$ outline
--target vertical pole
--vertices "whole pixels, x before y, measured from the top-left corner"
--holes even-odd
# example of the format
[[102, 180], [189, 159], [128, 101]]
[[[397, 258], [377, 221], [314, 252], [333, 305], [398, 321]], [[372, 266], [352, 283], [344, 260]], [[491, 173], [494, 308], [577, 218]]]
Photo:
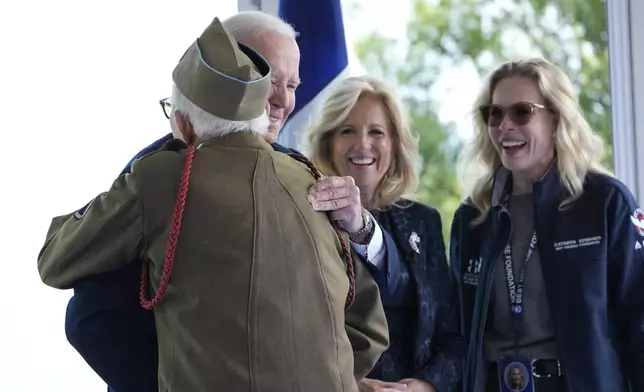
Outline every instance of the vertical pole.
[[644, 0], [606, 1], [610, 79], [610, 90], [612, 105], [612, 131], [614, 164], [616, 175], [626, 184], [636, 197], [641, 205], [644, 201], [644, 159], [638, 159], [638, 151], [644, 151], [644, 24], [635, 20], [637, 15], [641, 15], [644, 11]]

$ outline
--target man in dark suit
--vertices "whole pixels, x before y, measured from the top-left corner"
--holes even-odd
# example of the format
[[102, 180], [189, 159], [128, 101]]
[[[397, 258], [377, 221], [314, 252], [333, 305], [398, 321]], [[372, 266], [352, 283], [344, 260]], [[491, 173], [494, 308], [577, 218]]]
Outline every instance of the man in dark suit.
[[[74, 283], [74, 295], [68, 305], [65, 330], [69, 341], [93, 369], [108, 385], [111, 392], [157, 392], [157, 367], [158, 359], [155, 323], [152, 313], [142, 309], [139, 303], [140, 263], [131, 263], [123, 269], [84, 278]], [[236, 39], [255, 49], [268, 60], [272, 69], [272, 89], [269, 96], [270, 112], [270, 124], [268, 140], [276, 151], [299, 154], [298, 152], [275, 143], [279, 131], [293, 110], [296, 90], [298, 84], [299, 52], [295, 39], [296, 34], [290, 26], [277, 18], [260, 12], [242, 12], [224, 21], [224, 25]], [[352, 237], [352, 247], [359, 245], [366, 246], [369, 260], [398, 258], [398, 251], [387, 251], [382, 231], [369, 214], [365, 214], [360, 205], [359, 193], [352, 179], [344, 177], [332, 177], [320, 181], [316, 186], [323, 196], [314, 207], [319, 210], [330, 211], [330, 216], [349, 232], [360, 231], [363, 238]], [[133, 161], [161, 147], [173, 134], [168, 134], [144, 149], [131, 160], [121, 174], [127, 173]], [[167, 100], [161, 100], [167, 117], [172, 104]]]

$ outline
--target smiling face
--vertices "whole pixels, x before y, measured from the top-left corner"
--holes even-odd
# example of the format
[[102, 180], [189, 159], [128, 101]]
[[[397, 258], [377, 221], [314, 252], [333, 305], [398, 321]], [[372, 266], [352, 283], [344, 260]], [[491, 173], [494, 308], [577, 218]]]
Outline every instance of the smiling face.
[[515, 386], [522, 386], [523, 382], [523, 376], [520, 369], [517, 367], [511, 369], [511, 373], [510, 374], [512, 382]]
[[295, 91], [300, 82], [299, 75], [300, 52], [296, 40], [289, 36], [275, 32], [267, 32], [257, 36], [244, 37], [244, 43], [255, 49], [267, 60], [271, 67], [272, 86], [269, 95], [268, 101], [270, 105], [269, 116], [270, 122], [267, 139], [271, 143], [275, 142], [281, 129], [289, 116], [293, 112], [295, 104]]
[[345, 120], [335, 131], [331, 138], [331, 162], [338, 175], [353, 177], [361, 192], [363, 203], [368, 205], [373, 198], [376, 188], [387, 172], [392, 162], [393, 148], [393, 131], [390, 119], [382, 99], [372, 94], [367, 94], [360, 97]]
[[488, 133], [504, 167], [512, 171], [515, 178], [519, 177], [535, 181], [539, 180], [546, 172], [550, 166], [555, 156], [555, 135], [556, 125], [554, 116], [546, 107], [545, 101], [535, 81], [524, 77], [508, 77], [498, 82], [492, 94], [492, 105], [482, 110], [482, 115], [488, 119]]

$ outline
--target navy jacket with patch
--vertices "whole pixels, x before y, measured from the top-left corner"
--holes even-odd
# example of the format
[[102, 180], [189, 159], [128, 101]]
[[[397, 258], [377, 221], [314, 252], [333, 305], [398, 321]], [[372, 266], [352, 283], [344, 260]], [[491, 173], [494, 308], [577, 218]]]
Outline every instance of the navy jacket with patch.
[[[535, 223], [542, 269], [568, 392], [644, 392], [644, 218], [628, 188], [617, 179], [599, 174], [587, 174], [583, 195], [568, 208], [560, 209], [560, 203], [567, 195], [560, 182], [558, 171], [553, 167], [544, 179], [533, 185]], [[492, 279], [502, 253], [511, 236], [511, 221], [506, 209], [499, 203], [511, 182], [509, 172], [501, 168], [495, 179], [492, 208], [483, 224], [476, 226], [469, 225], [478, 213], [469, 203], [463, 203], [456, 212], [452, 226], [450, 250], [452, 272], [456, 281], [461, 305], [461, 329], [466, 342], [466, 357], [464, 365], [464, 391], [473, 391], [475, 374], [483, 369], [482, 339], [488, 312]]]

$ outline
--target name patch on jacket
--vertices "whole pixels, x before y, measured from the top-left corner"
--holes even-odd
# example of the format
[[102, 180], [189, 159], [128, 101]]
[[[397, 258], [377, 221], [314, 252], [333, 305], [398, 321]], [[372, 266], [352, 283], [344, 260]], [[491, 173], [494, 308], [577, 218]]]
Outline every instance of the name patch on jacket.
[[555, 251], [558, 251], [574, 249], [586, 247], [596, 246], [601, 244], [602, 236], [594, 236], [567, 240], [555, 242], [554, 245]]

